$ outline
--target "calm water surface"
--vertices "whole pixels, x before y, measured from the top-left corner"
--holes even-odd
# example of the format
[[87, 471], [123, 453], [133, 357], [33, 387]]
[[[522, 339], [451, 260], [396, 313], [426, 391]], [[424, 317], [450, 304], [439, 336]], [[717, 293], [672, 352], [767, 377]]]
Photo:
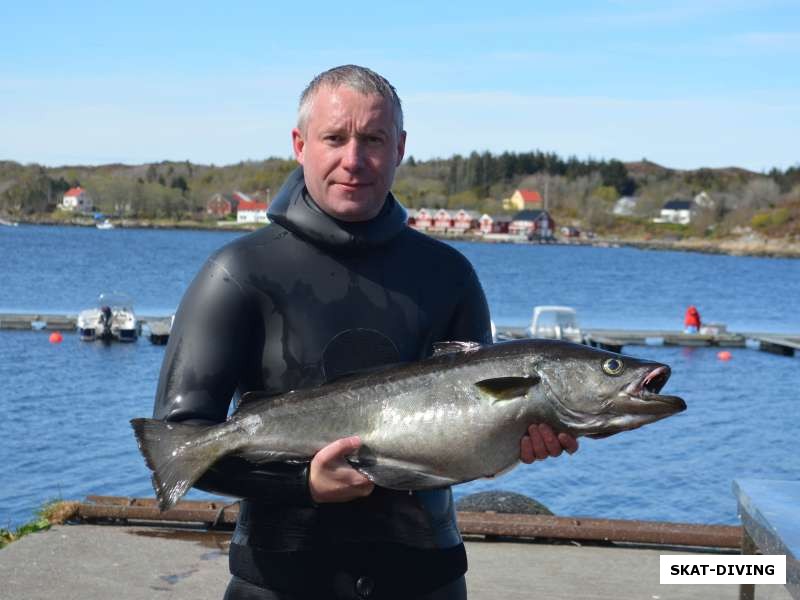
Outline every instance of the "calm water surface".
[[[665, 391], [686, 398], [690, 410], [677, 417], [605, 440], [583, 440], [578, 454], [518, 469], [500, 478], [457, 486], [456, 496], [485, 489], [510, 489], [538, 498], [558, 514], [736, 524], [735, 501], [730, 490], [734, 477], [800, 479], [800, 454], [797, 450], [800, 359], [776, 356], [747, 349], [733, 349], [733, 361], [719, 361], [713, 348], [629, 347], [625, 352], [671, 364], [674, 373]], [[81, 343], [75, 334], [66, 334], [61, 345], [50, 345], [44, 332], [0, 331], [0, 482], [0, 527], [16, 526], [31, 518], [36, 507], [53, 498], [82, 498], [88, 494], [151, 495], [149, 476], [137, 451], [127, 420], [150, 413], [163, 350], [143, 339], [132, 345]], [[485, 288], [496, 323], [525, 325], [535, 304], [566, 304], [577, 308], [582, 325], [596, 327], [679, 328], [686, 305], [697, 304], [705, 320], [726, 322], [730, 329], [744, 331], [800, 331], [800, 261], [600, 248], [456, 243], [476, 267]], [[0, 230], [0, 312], [76, 312], [93, 304], [98, 292], [116, 289], [134, 296], [139, 314], [170, 314], [193, 276], [210, 252], [239, 235], [234, 233], [19, 226]]]

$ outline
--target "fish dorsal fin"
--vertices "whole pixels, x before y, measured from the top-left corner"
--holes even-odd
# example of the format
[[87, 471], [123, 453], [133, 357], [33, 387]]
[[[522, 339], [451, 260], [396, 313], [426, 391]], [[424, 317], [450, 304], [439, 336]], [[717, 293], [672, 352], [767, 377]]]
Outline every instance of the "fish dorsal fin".
[[530, 376], [516, 377], [513, 376], [488, 379], [480, 381], [475, 384], [479, 389], [489, 395], [495, 402], [524, 396], [530, 389], [541, 381], [538, 376]]
[[447, 341], [443, 342], [437, 342], [433, 344], [433, 356], [439, 356], [445, 354], [472, 351], [481, 347], [480, 343], [468, 341]]

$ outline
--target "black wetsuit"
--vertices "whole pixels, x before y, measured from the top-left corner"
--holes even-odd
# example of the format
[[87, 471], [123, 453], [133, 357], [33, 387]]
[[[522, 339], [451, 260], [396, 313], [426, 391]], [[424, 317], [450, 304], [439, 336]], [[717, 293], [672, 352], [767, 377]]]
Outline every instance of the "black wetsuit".
[[[483, 291], [469, 262], [457, 251], [406, 226], [406, 213], [390, 193], [380, 215], [365, 223], [345, 223], [332, 218], [320, 210], [305, 190], [302, 169], [291, 174], [270, 208], [270, 225], [232, 242], [211, 256], [186, 292], [178, 310], [163, 363], [154, 410], [155, 417], [175, 421], [220, 422], [226, 419], [232, 397], [255, 389], [277, 393], [319, 385], [347, 373], [398, 361], [415, 361], [430, 355], [434, 342], [452, 340], [491, 341], [488, 311]], [[357, 597], [420, 597], [463, 576], [467, 560], [456, 524], [450, 489], [410, 493], [376, 488], [368, 497], [344, 503], [315, 506], [308, 490], [308, 465], [280, 464], [258, 466], [236, 458], [225, 458], [203, 477], [196, 487], [244, 498], [231, 547], [230, 566], [236, 581], [291, 593], [288, 597], [351, 597], [330, 592], [342, 588]]]

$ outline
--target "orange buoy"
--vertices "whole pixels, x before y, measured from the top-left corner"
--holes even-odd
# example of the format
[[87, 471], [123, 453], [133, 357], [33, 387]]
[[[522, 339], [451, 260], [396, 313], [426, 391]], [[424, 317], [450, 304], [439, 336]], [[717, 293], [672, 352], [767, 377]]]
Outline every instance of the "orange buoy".
[[717, 355], [718, 359], [723, 361], [727, 361], [731, 359], [733, 357], [732, 356], [731, 352], [727, 351], [719, 351]]
[[60, 332], [56, 331], [52, 333], [51, 333], [49, 337], [49, 342], [52, 344], [58, 344], [62, 342], [63, 338], [62, 334]]

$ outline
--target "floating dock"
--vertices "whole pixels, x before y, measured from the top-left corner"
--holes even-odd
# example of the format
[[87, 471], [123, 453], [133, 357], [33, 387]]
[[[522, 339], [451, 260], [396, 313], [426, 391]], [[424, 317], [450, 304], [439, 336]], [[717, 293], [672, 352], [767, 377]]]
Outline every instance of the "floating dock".
[[[0, 330], [54, 331], [67, 332], [73, 332], [77, 330], [77, 314], [24, 313], [0, 313]], [[140, 327], [140, 336], [143, 332], [153, 344], [162, 345], [167, 343], [171, 328], [171, 316], [137, 316], [137, 320]]]
[[[800, 333], [748, 332], [728, 332], [688, 334], [678, 330], [639, 330], [590, 328], [582, 330], [584, 344], [616, 352], [622, 352], [623, 347], [633, 345], [700, 346], [712, 346], [722, 348], [741, 348], [750, 345], [760, 350], [787, 356], [794, 356], [800, 349]], [[0, 313], [0, 330], [44, 330], [68, 332], [76, 331], [77, 315], [67, 314], [21, 313]], [[162, 345], [167, 343], [171, 327], [171, 316], [136, 316], [151, 343]], [[527, 327], [498, 325], [497, 336], [499, 340], [519, 339], [528, 337]]]
[[[585, 344], [615, 352], [622, 352], [623, 347], [634, 345], [653, 345], [697, 347], [741, 348], [751, 346], [760, 350], [792, 357], [796, 351], [800, 351], [800, 333], [744, 332], [728, 332], [688, 334], [678, 330], [637, 330], [588, 328], [582, 330], [583, 340]], [[526, 327], [500, 325], [496, 327], [498, 340], [519, 339], [528, 337], [528, 331]]]

